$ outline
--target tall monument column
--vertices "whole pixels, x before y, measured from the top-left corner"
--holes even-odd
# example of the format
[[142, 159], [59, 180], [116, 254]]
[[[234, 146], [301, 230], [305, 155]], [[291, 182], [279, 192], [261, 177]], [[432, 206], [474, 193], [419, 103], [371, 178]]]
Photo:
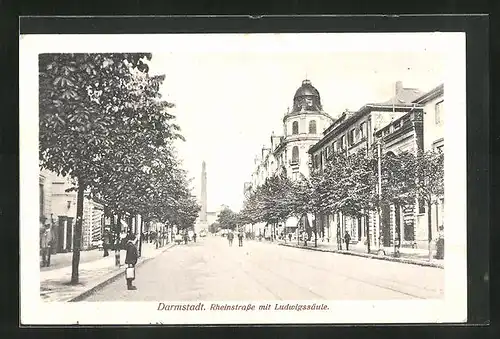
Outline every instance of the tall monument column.
[[201, 190], [201, 206], [200, 217], [200, 221], [203, 225], [207, 223], [207, 181], [206, 164], [204, 160], [202, 163]]

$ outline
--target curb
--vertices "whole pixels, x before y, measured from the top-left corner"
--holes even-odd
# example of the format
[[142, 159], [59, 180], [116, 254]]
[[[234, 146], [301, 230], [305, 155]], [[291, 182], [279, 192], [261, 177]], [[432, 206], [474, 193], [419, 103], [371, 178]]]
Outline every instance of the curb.
[[365, 253], [359, 253], [347, 251], [337, 250], [329, 250], [312, 247], [303, 247], [281, 243], [278, 245], [282, 246], [291, 247], [301, 249], [333, 253], [362, 257], [372, 259], [389, 261], [415, 265], [422, 266], [432, 267], [437, 268], [444, 269], [444, 265], [437, 263], [415, 260], [411, 259], [397, 258], [377, 255]]
[[[65, 302], [76, 302], [81, 301], [88, 297], [99, 290], [115, 281], [119, 278], [125, 274], [125, 270], [120, 269], [115, 272], [109, 274], [109, 277], [106, 278], [93, 287], [88, 290], [83, 292], [76, 296], [70, 298]], [[164, 249], [156, 256], [143, 259], [142, 261], [137, 261], [136, 268], [149, 261], [156, 258], [159, 255], [163, 253], [169, 249], [175, 246], [174, 242], [169, 245], [166, 245]]]

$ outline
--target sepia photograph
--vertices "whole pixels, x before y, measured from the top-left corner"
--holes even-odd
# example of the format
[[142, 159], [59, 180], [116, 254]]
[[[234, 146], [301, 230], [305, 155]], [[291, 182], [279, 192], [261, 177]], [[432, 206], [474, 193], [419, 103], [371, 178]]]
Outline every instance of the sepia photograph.
[[21, 317], [28, 323], [92, 324], [281, 323], [466, 322], [466, 308], [465, 129], [465, 35], [454, 33], [324, 33], [282, 34], [38, 35], [20, 37], [21, 233]]

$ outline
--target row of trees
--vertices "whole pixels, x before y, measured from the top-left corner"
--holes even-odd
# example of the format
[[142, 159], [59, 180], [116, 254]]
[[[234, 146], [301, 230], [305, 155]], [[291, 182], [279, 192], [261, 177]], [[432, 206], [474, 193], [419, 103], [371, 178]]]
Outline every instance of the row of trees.
[[119, 225], [121, 216], [140, 214], [145, 222], [154, 220], [168, 224], [174, 224], [181, 228], [192, 226], [197, 218], [199, 207], [189, 189], [190, 183], [175, 152], [174, 141], [183, 140], [179, 126], [174, 123], [175, 118], [169, 111], [174, 105], [162, 99], [159, 89], [166, 76], [149, 75], [148, 62], [153, 55], [145, 53], [118, 53], [114, 54], [40, 54], [39, 60], [39, 156], [41, 168], [50, 170], [60, 175], [69, 177], [74, 181], [77, 194], [77, 214], [74, 237], [72, 274], [71, 283], [77, 283], [81, 241], [83, 209], [83, 200], [85, 196], [104, 204], [107, 215], [117, 215]]
[[[416, 155], [407, 152], [396, 155], [392, 153], [378, 155], [376, 148], [372, 152], [360, 151], [349, 156], [339, 153], [327, 159], [321, 169], [311, 169], [311, 175], [307, 178], [302, 175], [298, 180], [293, 181], [288, 178], [284, 170], [267, 179], [263, 185], [255, 189], [245, 201], [239, 220], [251, 224], [262, 222], [269, 224], [273, 227], [292, 216], [306, 219], [305, 215], [334, 214], [340, 212], [344, 215], [356, 218], [367, 217], [370, 211], [378, 211], [384, 205], [391, 205], [401, 206], [414, 204], [417, 200], [425, 202], [430, 212], [431, 206], [444, 192], [444, 161], [443, 154], [439, 152], [421, 152]], [[429, 234], [429, 252], [432, 239], [431, 214], [428, 212]], [[370, 234], [367, 222], [365, 223], [368, 251], [370, 251]], [[340, 235], [340, 225], [337, 225], [337, 235]], [[318, 231], [313, 227], [312, 232]]]

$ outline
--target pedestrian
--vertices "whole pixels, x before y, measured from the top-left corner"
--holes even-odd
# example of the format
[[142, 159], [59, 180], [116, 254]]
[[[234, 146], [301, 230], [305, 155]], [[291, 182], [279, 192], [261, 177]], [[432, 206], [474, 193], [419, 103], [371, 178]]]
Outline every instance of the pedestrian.
[[345, 231], [344, 240], [346, 245], [346, 249], [348, 252], [349, 248], [349, 245], [351, 238], [347, 230]]
[[108, 229], [107, 228], [104, 230], [103, 239], [103, 248], [104, 254], [103, 252], [103, 257], [105, 257], [109, 256], [109, 252], [108, 252], [110, 241], [110, 233]]
[[241, 232], [239, 232], [238, 237], [239, 243], [239, 247], [242, 247], [243, 245], [243, 233]]
[[197, 234], [195, 232], [193, 235], [193, 241], [196, 243]]
[[292, 240], [292, 234], [290, 233], [288, 235], [290, 243]]
[[230, 246], [232, 246], [233, 238], [234, 238], [234, 234], [230, 231], [227, 236], [228, 237], [229, 245]]
[[46, 223], [43, 228], [41, 234], [40, 240], [40, 244], [42, 259], [42, 267], [49, 267], [50, 263], [51, 249], [53, 241], [53, 236], [50, 225], [49, 223]]
[[188, 236], [187, 232], [184, 232], [184, 243], [187, 244], [188, 244]]
[[127, 266], [126, 272], [127, 290], [136, 290], [137, 288], [131, 284], [135, 279], [135, 266], [137, 262], [138, 258], [138, 253], [137, 248], [135, 244], [133, 235], [130, 235], [126, 244], [126, 254], [125, 263]]

